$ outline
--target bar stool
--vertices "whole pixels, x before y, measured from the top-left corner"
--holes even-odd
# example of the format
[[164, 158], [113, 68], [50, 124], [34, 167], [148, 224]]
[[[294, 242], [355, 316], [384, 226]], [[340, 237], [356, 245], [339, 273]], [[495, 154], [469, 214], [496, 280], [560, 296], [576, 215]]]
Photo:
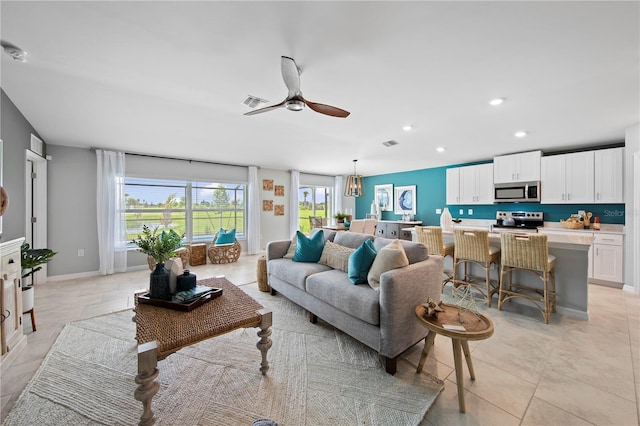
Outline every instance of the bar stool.
[[[502, 253], [501, 264], [501, 281], [499, 295], [499, 311], [506, 300], [517, 297], [529, 300], [541, 311], [547, 325], [550, 318], [550, 311], [556, 312], [555, 264], [556, 258], [548, 253], [547, 235], [541, 234], [527, 234], [501, 233], [501, 249]], [[517, 269], [523, 270], [535, 274], [542, 282], [542, 288], [527, 286], [520, 284], [512, 284], [512, 272]], [[508, 280], [504, 279], [508, 272]]]
[[[449, 256], [454, 261], [454, 243], [444, 243], [443, 239], [442, 228], [437, 226], [415, 226], [416, 231], [417, 241], [426, 245], [430, 254], [436, 254], [444, 257]], [[441, 293], [443, 291], [446, 284], [452, 280], [453, 276], [452, 270], [448, 270], [444, 269], [443, 273], [445, 277], [442, 281]]]
[[[490, 276], [491, 266], [495, 264], [497, 273], [500, 256], [500, 248], [489, 246], [488, 230], [460, 229], [458, 228], [454, 230], [454, 238], [455, 250], [453, 268], [453, 281], [454, 289], [460, 285], [468, 285], [478, 290], [486, 299], [488, 307], [491, 307], [491, 301], [493, 294], [499, 294], [499, 279], [492, 280]], [[474, 263], [483, 268], [485, 272], [484, 283], [479, 282], [482, 278], [467, 274], [468, 269], [467, 267], [469, 262]], [[457, 279], [457, 269], [460, 264], [464, 264], [464, 280]]]

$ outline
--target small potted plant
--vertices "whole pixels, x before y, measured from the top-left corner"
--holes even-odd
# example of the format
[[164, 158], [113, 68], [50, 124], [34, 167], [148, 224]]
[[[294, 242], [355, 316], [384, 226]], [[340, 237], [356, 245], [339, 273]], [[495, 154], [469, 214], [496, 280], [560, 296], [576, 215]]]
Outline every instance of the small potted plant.
[[167, 300], [171, 299], [169, 280], [169, 273], [164, 266], [165, 262], [175, 255], [175, 251], [182, 246], [182, 236], [172, 229], [159, 232], [157, 227], [152, 229], [143, 224], [143, 233], [138, 235], [138, 239], [131, 241], [139, 247], [139, 251], [152, 257], [156, 262], [155, 270], [150, 273], [150, 297]]
[[337, 224], [344, 224], [345, 220], [348, 216], [346, 213], [338, 212], [337, 212], [334, 217], [336, 220]]
[[[32, 249], [28, 243], [23, 243], [21, 247], [21, 264], [23, 285], [22, 286], [22, 307], [23, 313], [31, 311], [34, 306], [34, 298], [33, 275], [42, 269], [42, 265], [48, 263], [57, 252], [47, 248], [41, 249]], [[25, 279], [31, 276], [31, 282], [27, 284]]]

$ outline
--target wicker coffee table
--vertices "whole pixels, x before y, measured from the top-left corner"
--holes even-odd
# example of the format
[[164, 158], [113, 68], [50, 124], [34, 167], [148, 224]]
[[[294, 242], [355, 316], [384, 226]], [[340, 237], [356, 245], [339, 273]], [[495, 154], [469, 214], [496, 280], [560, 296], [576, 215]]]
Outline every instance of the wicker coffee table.
[[261, 329], [257, 333], [260, 339], [256, 345], [261, 354], [260, 372], [264, 375], [268, 369], [267, 352], [272, 345], [271, 336], [272, 313], [231, 282], [222, 277], [198, 280], [198, 285], [220, 288], [224, 289], [222, 295], [188, 312], [173, 310], [141, 303], [135, 297], [135, 307], [136, 339], [138, 343], [138, 373], [135, 380], [138, 385], [134, 395], [143, 405], [143, 412], [139, 425], [151, 425], [156, 421], [152, 409], [152, 399], [159, 389], [157, 361], [164, 358], [180, 349], [210, 338], [218, 336], [240, 328], [257, 327]]

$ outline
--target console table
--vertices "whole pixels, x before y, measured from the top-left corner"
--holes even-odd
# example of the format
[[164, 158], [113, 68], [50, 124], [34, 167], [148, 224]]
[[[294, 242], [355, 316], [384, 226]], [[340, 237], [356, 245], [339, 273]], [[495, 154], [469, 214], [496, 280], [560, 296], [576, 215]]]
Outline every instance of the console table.
[[198, 285], [224, 289], [222, 295], [188, 312], [178, 311], [140, 303], [135, 297], [135, 307], [136, 339], [138, 343], [138, 373], [135, 380], [138, 385], [134, 397], [143, 403], [143, 412], [139, 425], [152, 425], [155, 421], [151, 401], [159, 389], [157, 361], [166, 357], [182, 348], [229, 332], [240, 328], [259, 327], [260, 329], [257, 333], [260, 338], [256, 346], [260, 351], [262, 359], [259, 370], [264, 375], [268, 369], [267, 352], [272, 345], [271, 336], [272, 313], [223, 276], [198, 281]]

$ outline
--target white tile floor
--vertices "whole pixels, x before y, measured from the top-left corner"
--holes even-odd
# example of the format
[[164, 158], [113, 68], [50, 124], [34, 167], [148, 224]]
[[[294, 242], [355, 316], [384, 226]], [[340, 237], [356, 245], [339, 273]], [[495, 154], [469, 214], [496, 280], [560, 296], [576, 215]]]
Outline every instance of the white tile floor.
[[[494, 425], [568, 425], [589, 424], [612, 425], [638, 425], [640, 393], [640, 297], [612, 288], [590, 285], [589, 290], [590, 321], [581, 321], [553, 313], [550, 325], [546, 325], [536, 309], [511, 305], [501, 312], [494, 307], [481, 309], [494, 320], [495, 332], [490, 339], [470, 343], [477, 380], [471, 381], [465, 368], [464, 381], [467, 413], [459, 413], [451, 341], [441, 336], [436, 338], [433, 352], [429, 356], [424, 371], [445, 380], [445, 388], [425, 417], [423, 425], [465, 425], [469, 424]], [[1, 380], [1, 406], [3, 419], [39, 366], [65, 323], [132, 307], [132, 291], [146, 287], [148, 280], [148, 270], [140, 270], [124, 274], [47, 283], [36, 287], [36, 317], [38, 332], [32, 332], [29, 316], [24, 316], [24, 329], [28, 336], [28, 346]], [[257, 256], [243, 255], [237, 263], [226, 265], [206, 265], [190, 268], [200, 278], [223, 274], [249, 292], [258, 291], [255, 283]], [[420, 343], [409, 350], [410, 363], [399, 362], [399, 368], [415, 369], [422, 349]]]

